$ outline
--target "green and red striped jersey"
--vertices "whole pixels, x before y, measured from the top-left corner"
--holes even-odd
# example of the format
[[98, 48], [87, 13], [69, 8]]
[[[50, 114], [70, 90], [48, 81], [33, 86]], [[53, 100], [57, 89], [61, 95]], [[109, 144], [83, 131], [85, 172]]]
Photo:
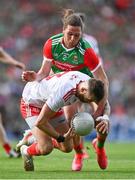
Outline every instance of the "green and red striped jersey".
[[93, 72], [97, 69], [100, 64], [100, 61], [88, 42], [82, 38], [80, 40], [76, 47], [69, 49], [68, 49], [64, 46], [62, 42], [63, 35], [62, 33], [60, 34], [55, 35], [48, 39], [44, 46], [43, 51], [43, 53], [44, 57], [45, 57], [52, 60], [52, 69], [54, 73], [56, 73], [64, 71], [79, 71], [84, 73], [90, 76], [92, 76], [92, 72]]

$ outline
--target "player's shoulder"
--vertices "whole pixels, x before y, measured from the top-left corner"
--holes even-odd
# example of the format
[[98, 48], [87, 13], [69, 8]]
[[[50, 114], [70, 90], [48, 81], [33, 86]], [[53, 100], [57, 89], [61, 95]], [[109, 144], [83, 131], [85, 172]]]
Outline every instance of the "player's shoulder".
[[85, 50], [88, 48], [91, 48], [91, 46], [89, 42], [83, 37], [82, 37], [79, 42], [78, 44], [78, 48]]
[[83, 34], [83, 37], [86, 41], [91, 42], [95, 42], [96, 44], [97, 41], [95, 37], [91, 35], [85, 34]]

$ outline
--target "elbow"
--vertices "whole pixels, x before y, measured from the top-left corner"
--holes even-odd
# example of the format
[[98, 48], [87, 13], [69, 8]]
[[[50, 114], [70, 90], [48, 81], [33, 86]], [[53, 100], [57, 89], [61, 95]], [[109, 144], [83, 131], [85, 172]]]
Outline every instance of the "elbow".
[[105, 83], [108, 88], [109, 88], [109, 82], [108, 78], [106, 78]]
[[104, 83], [105, 89], [109, 89], [109, 81], [107, 77], [105, 78], [103, 78], [102, 81]]
[[107, 85], [105, 86], [109, 86], [109, 81], [107, 76], [106, 75], [103, 81], [105, 82], [103, 83]]
[[42, 120], [39, 120], [41, 121], [37, 121], [35, 124], [35, 128], [36, 127], [42, 130], [44, 125], [43, 124]]

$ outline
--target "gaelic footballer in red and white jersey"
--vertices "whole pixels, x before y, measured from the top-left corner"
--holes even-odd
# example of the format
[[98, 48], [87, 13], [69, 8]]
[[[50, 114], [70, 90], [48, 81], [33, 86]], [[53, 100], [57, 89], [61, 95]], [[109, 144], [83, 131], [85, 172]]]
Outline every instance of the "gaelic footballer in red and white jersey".
[[79, 83], [87, 80], [91, 78], [87, 75], [80, 72], [75, 71], [71, 71], [69, 72], [63, 72], [49, 76], [41, 81], [39, 82], [36, 81], [32, 82], [28, 82], [25, 87], [23, 91], [22, 97], [25, 103], [29, 105], [30, 104], [36, 106], [34, 107], [42, 108], [45, 102], [47, 104], [52, 111], [56, 112], [61, 108], [64, 106], [72, 104], [76, 101], [79, 100], [75, 95], [76, 93], [76, 88]]

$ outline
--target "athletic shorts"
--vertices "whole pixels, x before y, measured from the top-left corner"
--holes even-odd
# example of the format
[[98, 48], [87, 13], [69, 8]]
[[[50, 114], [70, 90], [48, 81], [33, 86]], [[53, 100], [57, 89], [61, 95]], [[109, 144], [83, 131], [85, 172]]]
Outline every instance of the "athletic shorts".
[[[31, 129], [32, 128], [33, 128], [39, 114], [41, 110], [41, 108], [34, 106], [35, 105], [25, 103], [23, 99], [22, 98], [20, 105], [20, 109], [22, 116], [25, 120]], [[65, 118], [65, 117], [64, 113], [62, 109], [60, 109], [53, 118], [50, 119], [49, 122], [54, 128], [58, 127], [60, 124], [65, 123], [67, 122]]]

